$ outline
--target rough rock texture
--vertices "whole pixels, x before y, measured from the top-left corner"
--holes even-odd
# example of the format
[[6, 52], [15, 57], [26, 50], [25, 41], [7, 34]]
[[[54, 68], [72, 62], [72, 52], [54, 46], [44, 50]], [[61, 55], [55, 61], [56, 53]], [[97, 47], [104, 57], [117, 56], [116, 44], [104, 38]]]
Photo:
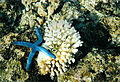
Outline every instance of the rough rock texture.
[[110, 34], [112, 38], [113, 44], [117, 44], [115, 45], [120, 46], [120, 18], [118, 17], [114, 17], [110, 16], [112, 17], [108, 16], [110, 17], [106, 17], [102, 19], [102, 23], [106, 26], [106, 29], [108, 29]]
[[[5, 61], [1, 63], [2, 65], [1, 66], [2, 70], [1, 68], [1, 72], [0, 77], [1, 75], [0, 80], [1, 81], [3, 81], [1, 82], [6, 81], [10, 81], [8, 82], [13, 81], [24, 81], [28, 79], [28, 73], [27, 73], [22, 69], [21, 62], [16, 60], [13, 60], [12, 58], [10, 59], [7, 61], [8, 60], [3, 60]], [[6, 67], [3, 67], [4, 66]]]
[[111, 36], [112, 38], [112, 42], [113, 40], [112, 44], [114, 44], [118, 46], [120, 46], [120, 34], [119, 36], [120, 32], [119, 34], [120, 26], [120, 17], [119, 19], [120, 15], [120, 1], [118, 0], [109, 0], [111, 1], [107, 0], [79, 0], [80, 4], [85, 6], [85, 8], [89, 10], [91, 12], [97, 14], [100, 20], [99, 22], [102, 22], [104, 25], [105, 29], [109, 31], [109, 33]]
[[65, 75], [62, 75], [58, 76], [58, 82], [64, 81], [65, 82], [69, 81], [71, 82], [76, 81], [74, 82], [87, 81], [85, 82], [94, 81], [117, 81], [119, 82], [120, 80], [120, 73], [119, 75], [120, 69], [120, 58], [119, 60], [120, 56], [117, 54], [110, 51], [115, 51], [113, 50], [108, 51], [104, 50], [93, 49], [91, 53], [90, 51], [83, 59], [80, 59], [80, 60], [77, 65], [77, 66], [74, 67], [68, 70], [70, 71], [67, 72], [63, 74]]
[[42, 1], [36, 0], [28, 0], [30, 1], [26, 0], [22, 0], [22, 4], [26, 7], [25, 8], [23, 11], [22, 19], [20, 23], [20, 27], [18, 28], [24, 28], [24, 26], [27, 26], [34, 27], [36, 24], [39, 28], [41, 24], [42, 25], [44, 21], [47, 17], [48, 20], [50, 17], [58, 7], [60, 2], [59, 0], [47, 0], [49, 1], [45, 0], [40, 0]]
[[9, 81], [7, 82], [14, 81], [26, 81], [24, 80], [28, 79], [28, 73], [23, 70], [22, 67], [20, 60], [24, 55], [24, 54], [25, 53], [20, 50], [16, 49], [12, 46], [11, 42], [14, 42], [12, 41], [17, 39], [15, 37], [19, 35], [16, 33], [10, 33], [6, 35], [0, 39], [0, 63], [1, 61], [0, 66], [0, 81]]

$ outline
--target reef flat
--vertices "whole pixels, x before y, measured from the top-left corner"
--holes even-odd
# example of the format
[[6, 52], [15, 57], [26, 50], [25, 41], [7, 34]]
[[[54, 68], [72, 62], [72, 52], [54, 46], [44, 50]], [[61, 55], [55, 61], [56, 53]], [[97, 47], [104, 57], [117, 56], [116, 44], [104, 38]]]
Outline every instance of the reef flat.
[[[120, 0], [10, 0], [12, 1], [6, 0], [1, 0], [0, 3], [0, 81], [3, 82], [34, 82], [39, 81], [56, 82], [94, 82], [99, 81], [108, 82], [106, 81], [119, 82], [120, 80]], [[23, 41], [33, 43], [38, 40], [35, 30], [35, 26], [37, 26], [41, 33], [43, 40], [38, 46], [43, 47], [50, 52], [56, 56], [56, 60], [49, 57], [44, 53], [40, 51], [37, 51], [32, 59], [29, 69], [27, 71], [26, 68], [27, 61], [30, 51], [31, 53], [32, 48], [25, 47], [23, 46], [13, 45], [13, 42], [18, 41]]]

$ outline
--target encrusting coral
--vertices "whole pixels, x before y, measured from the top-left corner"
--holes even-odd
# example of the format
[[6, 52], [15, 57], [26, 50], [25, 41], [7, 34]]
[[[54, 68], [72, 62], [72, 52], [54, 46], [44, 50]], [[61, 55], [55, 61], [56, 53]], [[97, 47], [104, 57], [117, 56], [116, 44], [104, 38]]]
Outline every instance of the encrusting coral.
[[77, 47], [82, 46], [82, 42], [83, 43], [80, 39], [81, 38], [79, 32], [76, 31], [74, 27], [71, 27], [71, 23], [70, 25], [66, 20], [64, 21], [65, 20], [54, 21], [54, 20], [47, 24], [49, 25], [45, 27], [45, 33], [44, 37], [45, 43], [44, 43], [41, 45], [52, 52], [50, 53], [53, 53], [56, 57], [56, 59], [53, 59], [50, 57], [41, 52], [39, 52], [37, 59], [36, 58], [38, 64], [40, 73], [44, 75], [48, 73], [50, 73], [51, 79], [52, 77], [52, 80], [55, 75], [59, 76], [57, 75], [62, 74], [67, 70], [68, 65], [75, 62], [75, 60], [73, 56], [75, 56], [72, 54], [74, 54], [78, 51]]

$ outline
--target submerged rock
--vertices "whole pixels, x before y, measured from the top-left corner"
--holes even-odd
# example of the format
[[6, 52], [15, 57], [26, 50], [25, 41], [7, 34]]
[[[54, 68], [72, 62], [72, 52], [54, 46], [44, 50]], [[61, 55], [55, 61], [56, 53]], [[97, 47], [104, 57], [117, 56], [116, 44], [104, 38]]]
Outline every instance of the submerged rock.
[[107, 30], [109, 30], [110, 36], [111, 34], [112, 40], [113, 42], [111, 43], [118, 45], [116, 46], [120, 46], [120, 18], [118, 17], [106, 17], [102, 19], [102, 23], [105, 25]]
[[[15, 49], [15, 52], [14, 50], [13, 52], [14, 48], [12, 45], [11, 47], [13, 40], [17, 40], [16, 39], [15, 37], [19, 35], [16, 33], [10, 33], [6, 35], [0, 39], [0, 63], [1, 61], [0, 66], [0, 81], [9, 81], [7, 82], [14, 81], [25, 81], [29, 77], [27, 72], [26, 72], [22, 69], [22, 65], [20, 61], [20, 59], [24, 56], [24, 52], [20, 51], [20, 50]], [[17, 54], [17, 55], [15, 54], [16, 52]], [[18, 53], [19, 50], [19, 54]]]
[[74, 81], [78, 82], [81, 81], [87, 81], [85, 82], [92, 81], [120, 81], [120, 73], [119, 75], [120, 69], [119, 71], [120, 65], [119, 66], [120, 62], [119, 64], [120, 59], [119, 58], [120, 56], [117, 54], [114, 55], [113, 51], [115, 50], [104, 51], [106, 50], [103, 51], [103, 50], [98, 51], [97, 49], [93, 49], [91, 53], [90, 51], [84, 58], [80, 59], [80, 60], [76, 66], [70, 69], [63, 75], [58, 76], [58, 82], [65, 81], [63, 82], [71, 81], [69, 82]]
[[[13, 81], [26, 81], [24, 80], [28, 79], [29, 75], [28, 77], [28, 73], [27, 73], [22, 69], [21, 62], [16, 60], [13, 60], [12, 58], [8, 60], [6, 60], [3, 62], [1, 63], [6, 63], [6, 65], [4, 64], [5, 65], [5, 69], [0, 69], [2, 70], [2, 74], [0, 74], [1, 78], [0, 76], [0, 81], [3, 81], [1, 82], [6, 81], [10, 81], [8, 82]], [[3, 67], [3, 66], [2, 65], [2, 67]]]

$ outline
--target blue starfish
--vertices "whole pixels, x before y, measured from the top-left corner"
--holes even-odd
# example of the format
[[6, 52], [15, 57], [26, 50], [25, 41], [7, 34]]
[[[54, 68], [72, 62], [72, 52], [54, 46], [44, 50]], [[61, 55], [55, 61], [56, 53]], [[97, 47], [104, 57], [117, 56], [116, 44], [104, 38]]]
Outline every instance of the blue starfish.
[[18, 45], [24, 46], [32, 48], [32, 51], [30, 53], [27, 61], [26, 70], [28, 70], [30, 65], [32, 61], [33, 56], [35, 55], [36, 51], [40, 51], [44, 53], [44, 54], [49, 56], [55, 59], [57, 57], [51, 53], [46, 49], [41, 46], [37, 46], [43, 41], [42, 36], [37, 26], [35, 26], [36, 31], [38, 38], [38, 40], [34, 43], [25, 42], [21, 41], [13, 42], [13, 44]]

